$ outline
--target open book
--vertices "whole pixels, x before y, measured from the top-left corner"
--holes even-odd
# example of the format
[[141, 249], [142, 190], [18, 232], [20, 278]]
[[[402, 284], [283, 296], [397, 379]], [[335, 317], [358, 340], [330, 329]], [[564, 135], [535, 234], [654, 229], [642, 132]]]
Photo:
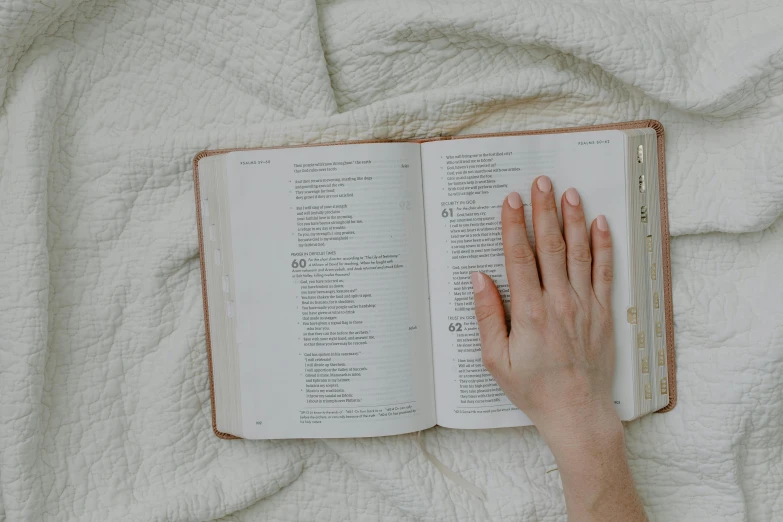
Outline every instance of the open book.
[[532, 180], [543, 173], [552, 179], [557, 199], [571, 185], [580, 192], [588, 223], [600, 212], [608, 218], [614, 243], [613, 306], [616, 342], [615, 405], [623, 421], [675, 406], [674, 361], [663, 130], [659, 122], [649, 120], [608, 126], [477, 136], [460, 136], [401, 142], [366, 142], [265, 149], [203, 151], [193, 160], [214, 430], [218, 436], [260, 439], [382, 436], [417, 431], [437, 425], [453, 428], [490, 428], [528, 425], [531, 421], [509, 401], [483, 366], [469, 274], [477, 269], [493, 277], [507, 303], [508, 294], [499, 224], [501, 205], [509, 191], [519, 191], [525, 202], [532, 243], [529, 197]]

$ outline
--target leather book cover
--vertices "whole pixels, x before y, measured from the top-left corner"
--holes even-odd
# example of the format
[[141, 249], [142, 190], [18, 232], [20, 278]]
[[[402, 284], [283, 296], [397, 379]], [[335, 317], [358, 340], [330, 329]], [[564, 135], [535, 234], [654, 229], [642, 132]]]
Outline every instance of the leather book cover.
[[273, 147], [241, 148], [205, 150], [198, 153], [193, 160], [194, 191], [195, 195], [201, 272], [202, 294], [205, 322], [207, 355], [213, 430], [216, 436], [225, 439], [235, 439], [239, 437], [218, 431], [216, 423], [215, 400], [208, 306], [206, 287], [206, 272], [204, 262], [204, 240], [201, 211], [198, 163], [202, 158], [242, 150], [311, 147], [367, 143], [411, 142], [422, 143], [433, 141], [489, 137], [552, 134], [606, 130], [621, 130], [649, 128], [655, 129], [657, 140], [659, 193], [660, 197], [660, 221], [662, 244], [662, 270], [664, 294], [664, 312], [666, 320], [666, 334], [668, 369], [669, 402], [659, 413], [669, 411], [675, 407], [677, 400], [676, 371], [672, 293], [667, 185], [666, 180], [664, 127], [658, 120], [640, 120], [628, 122], [577, 127], [469, 135], [442, 136], [429, 138], [402, 140], [370, 140], [324, 143]]

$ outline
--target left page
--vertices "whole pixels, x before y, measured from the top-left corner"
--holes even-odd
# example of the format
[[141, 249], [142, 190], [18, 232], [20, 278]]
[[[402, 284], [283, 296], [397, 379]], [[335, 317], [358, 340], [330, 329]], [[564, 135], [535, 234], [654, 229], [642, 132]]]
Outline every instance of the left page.
[[419, 144], [412, 143], [377, 143], [232, 152], [227, 157], [227, 186], [232, 247], [240, 379], [243, 437], [248, 438], [311, 438], [381, 436], [427, 429], [435, 424], [434, 394]]

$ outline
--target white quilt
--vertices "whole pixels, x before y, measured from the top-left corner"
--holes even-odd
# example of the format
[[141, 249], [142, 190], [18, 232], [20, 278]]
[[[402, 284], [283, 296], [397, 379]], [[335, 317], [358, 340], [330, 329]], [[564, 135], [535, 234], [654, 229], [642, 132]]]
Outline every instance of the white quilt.
[[314, 2], [310, 0], [3, 0], [0, 11], [0, 520], [320, 520], [565, 520], [561, 488], [552, 457], [533, 428], [483, 431], [430, 430], [422, 436], [428, 451], [488, 495], [484, 502], [440, 474], [409, 436], [367, 440], [260, 442], [218, 440], [211, 432], [191, 167], [193, 155], [204, 148], [275, 145], [350, 139], [500, 131], [656, 118], [666, 127], [673, 262], [679, 405], [672, 413], [647, 417], [627, 425], [628, 453], [641, 496], [653, 520], [783, 521], [783, 219], [778, 219], [783, 207], [783, 7], [779, 2], [558, 0], [429, 2], [419, 0]]

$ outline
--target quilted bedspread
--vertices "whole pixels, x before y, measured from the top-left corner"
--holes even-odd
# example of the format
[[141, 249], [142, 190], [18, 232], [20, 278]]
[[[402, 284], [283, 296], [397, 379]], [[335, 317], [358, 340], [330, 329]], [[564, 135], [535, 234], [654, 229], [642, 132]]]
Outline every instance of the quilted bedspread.
[[416, 444], [415, 435], [361, 440], [251, 442], [218, 440], [211, 431], [191, 161], [200, 149], [533, 129], [654, 118], [666, 126], [679, 404], [671, 413], [649, 416], [626, 425], [628, 456], [645, 506], [654, 521], [783, 521], [783, 236], [783, 8], [778, 1], [670, 0], [381, 1], [243, 0], [3, 0], [0, 9], [0, 520], [320, 520], [566, 520], [561, 485], [552, 457], [534, 428], [478, 431], [430, 430], [421, 435], [428, 452], [487, 494], [484, 501], [441, 474]]

